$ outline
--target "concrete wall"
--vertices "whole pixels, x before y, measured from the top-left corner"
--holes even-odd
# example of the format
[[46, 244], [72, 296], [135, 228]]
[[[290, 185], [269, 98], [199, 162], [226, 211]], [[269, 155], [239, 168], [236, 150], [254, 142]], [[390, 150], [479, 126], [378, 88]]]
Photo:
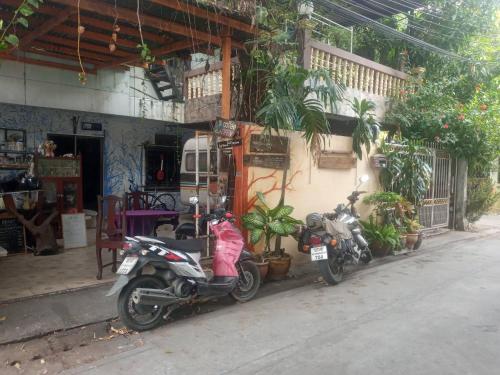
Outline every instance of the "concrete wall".
[[[359, 189], [374, 192], [379, 190], [377, 171], [370, 166], [369, 158], [364, 151], [363, 160], [357, 160], [356, 166], [350, 169], [320, 169], [314, 164], [301, 132], [289, 132], [288, 136], [290, 140], [290, 156], [291, 162], [287, 177], [288, 187], [285, 196], [285, 204], [292, 205], [295, 209], [292, 216], [298, 219], [305, 220], [306, 215], [313, 212], [331, 212], [340, 203], [348, 203], [346, 198], [355, 188], [359, 177], [366, 174], [371, 178]], [[282, 178], [282, 171], [264, 168], [249, 167], [248, 174], [248, 199], [252, 199], [258, 191], [265, 192], [271, 190], [265, 197], [272, 207], [280, 200], [280, 190]], [[352, 137], [328, 136], [323, 150], [339, 152], [352, 152]], [[309, 261], [309, 258], [297, 252], [297, 243], [292, 237], [282, 239], [285, 249], [298, 260]], [[364, 219], [369, 215], [371, 208], [363, 204], [360, 199], [356, 206], [361, 215]], [[258, 129], [254, 128], [253, 132], [258, 133]], [[249, 150], [248, 143], [244, 149]], [[373, 152], [375, 147], [371, 147]]]
[[[104, 131], [95, 133], [81, 130], [79, 126], [76, 133], [80, 134], [104, 136], [104, 181], [103, 186], [104, 194], [115, 194], [120, 195], [127, 191], [131, 180], [140, 185], [143, 181], [143, 144], [147, 142], [154, 143], [154, 134], [178, 134], [177, 125], [167, 124], [163, 122], [150, 120], [73, 111], [58, 110], [20, 105], [0, 104], [0, 127], [18, 128], [27, 130], [27, 147], [32, 150], [45, 140], [48, 133], [73, 134], [72, 116], [80, 116], [80, 122], [85, 121], [102, 123]], [[185, 136], [189, 137], [192, 133], [188, 132]]]
[[20, 62], [2, 60], [0, 64], [0, 103], [19, 104], [41, 107], [80, 111], [150, 119], [163, 121], [184, 122], [184, 109], [182, 104], [157, 100], [157, 97], [149, 80], [144, 78], [144, 70], [140, 68], [131, 68], [131, 70], [101, 70], [95, 75], [89, 74], [87, 83], [83, 86], [79, 81], [77, 72], [27, 64]]

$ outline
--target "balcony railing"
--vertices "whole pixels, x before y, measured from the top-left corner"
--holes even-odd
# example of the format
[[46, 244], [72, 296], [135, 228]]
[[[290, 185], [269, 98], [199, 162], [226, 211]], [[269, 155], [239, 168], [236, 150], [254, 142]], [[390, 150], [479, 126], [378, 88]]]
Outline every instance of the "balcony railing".
[[[346, 51], [311, 39], [306, 45], [304, 53], [304, 67], [310, 69], [325, 69], [331, 72], [332, 77], [339, 79], [346, 87], [358, 90], [366, 93], [378, 95], [385, 97], [400, 97], [403, 93], [408, 75], [402, 72]], [[218, 62], [211, 65], [209, 69], [201, 68], [185, 72], [185, 100], [196, 99], [221, 94], [222, 88], [222, 63]], [[237, 60], [233, 58], [233, 75]]]
[[304, 67], [310, 69], [324, 69], [330, 71], [333, 77], [338, 79], [347, 87], [368, 93], [388, 97], [399, 97], [402, 95], [408, 75], [407, 74], [346, 51], [317, 41], [311, 40], [306, 46], [306, 50], [304, 56]]

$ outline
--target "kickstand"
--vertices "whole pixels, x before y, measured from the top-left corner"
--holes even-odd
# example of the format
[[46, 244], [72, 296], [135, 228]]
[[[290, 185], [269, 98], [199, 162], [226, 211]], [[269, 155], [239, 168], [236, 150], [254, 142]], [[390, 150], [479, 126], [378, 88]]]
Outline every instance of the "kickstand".
[[168, 306], [167, 305], [166, 312], [163, 316], [163, 320], [165, 320], [166, 321], [174, 311], [180, 307], [181, 307], [181, 305], [176, 303]]

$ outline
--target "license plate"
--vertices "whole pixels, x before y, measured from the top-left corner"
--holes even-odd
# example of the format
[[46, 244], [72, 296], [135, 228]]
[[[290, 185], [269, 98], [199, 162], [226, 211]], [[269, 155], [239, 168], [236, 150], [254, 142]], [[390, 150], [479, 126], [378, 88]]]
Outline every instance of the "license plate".
[[122, 263], [117, 271], [118, 274], [127, 275], [133, 269], [136, 264], [138, 260], [138, 257], [132, 257], [128, 256], [130, 257], [126, 257]]
[[311, 256], [311, 260], [313, 261], [317, 261], [324, 260], [328, 259], [328, 255], [327, 248], [326, 246], [321, 246], [317, 247], [312, 247], [310, 250]]

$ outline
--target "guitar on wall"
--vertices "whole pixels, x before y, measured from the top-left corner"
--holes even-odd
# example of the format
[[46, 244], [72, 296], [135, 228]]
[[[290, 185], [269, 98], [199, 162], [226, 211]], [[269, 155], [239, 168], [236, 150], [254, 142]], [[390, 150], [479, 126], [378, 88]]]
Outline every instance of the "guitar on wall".
[[165, 155], [161, 154], [161, 161], [160, 168], [156, 173], [156, 178], [157, 182], [163, 182], [165, 179], [165, 172], [163, 168], [164, 166], [164, 156]]

